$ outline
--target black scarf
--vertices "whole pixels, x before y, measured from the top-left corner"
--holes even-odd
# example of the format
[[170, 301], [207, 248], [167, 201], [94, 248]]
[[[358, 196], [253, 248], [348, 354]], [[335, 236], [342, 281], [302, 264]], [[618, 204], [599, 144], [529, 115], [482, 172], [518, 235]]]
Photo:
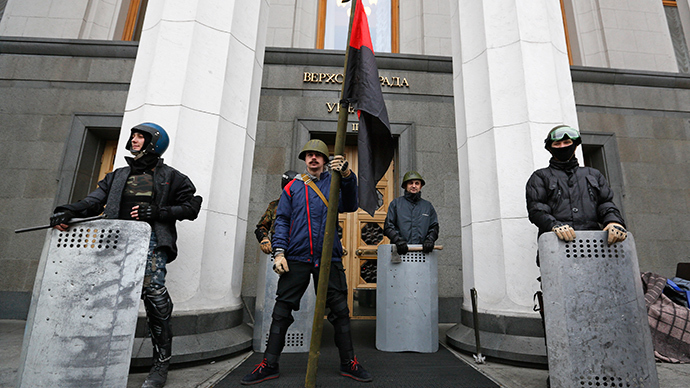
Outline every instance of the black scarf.
[[550, 158], [550, 167], [560, 170], [564, 171], [570, 175], [579, 165], [578, 161], [576, 157], [572, 157], [569, 161], [564, 162], [556, 159], [557, 158]]
[[153, 169], [158, 163], [160, 159], [158, 155], [152, 154], [146, 154], [141, 157], [136, 159], [131, 157], [125, 157], [126, 161], [131, 169], [131, 175], [139, 175], [145, 172]]
[[404, 196], [407, 200], [414, 203], [414, 202], [418, 202], [421, 198], [421, 191], [420, 191], [416, 193], [412, 193], [408, 191], [405, 191]]

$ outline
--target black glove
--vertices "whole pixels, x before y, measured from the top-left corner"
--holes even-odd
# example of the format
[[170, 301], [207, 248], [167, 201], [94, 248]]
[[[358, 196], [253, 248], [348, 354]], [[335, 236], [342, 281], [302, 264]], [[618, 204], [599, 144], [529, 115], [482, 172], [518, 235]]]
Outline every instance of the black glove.
[[406, 254], [408, 251], [408, 246], [406, 241], [402, 239], [400, 239], [395, 243], [397, 252], [400, 255]]
[[423, 243], [423, 247], [422, 251], [425, 253], [430, 253], [433, 251], [434, 247], [434, 241], [430, 240], [425, 240]]
[[75, 214], [74, 212], [67, 210], [63, 211], [60, 211], [53, 214], [50, 218], [50, 226], [53, 227], [57, 225], [64, 224], [68, 224], [69, 221], [73, 218], [74, 218]]
[[159, 209], [156, 205], [153, 204], [149, 205], [140, 205], [138, 209], [138, 219], [144, 221], [153, 221], [158, 219], [159, 215]]

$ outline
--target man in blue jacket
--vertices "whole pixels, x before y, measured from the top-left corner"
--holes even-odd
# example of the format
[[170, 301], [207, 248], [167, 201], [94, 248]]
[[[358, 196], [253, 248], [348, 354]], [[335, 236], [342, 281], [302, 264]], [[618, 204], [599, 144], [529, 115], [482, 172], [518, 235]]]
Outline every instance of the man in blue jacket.
[[[241, 380], [242, 385], [250, 385], [279, 377], [279, 358], [284, 346], [287, 330], [294, 320], [291, 312], [299, 310], [300, 301], [310, 282], [310, 276], [314, 278], [314, 285], [318, 284], [318, 280], [328, 207], [326, 203], [330, 191], [331, 173], [326, 169], [328, 160], [328, 148], [322, 140], [309, 140], [298, 156], [306, 163], [306, 172], [285, 185], [278, 205], [272, 242], [274, 257], [274, 271], [280, 275], [267, 346], [262, 362]], [[372, 381], [372, 377], [358, 362], [354, 354], [350, 330], [349, 310], [347, 303], [347, 284], [342, 262], [343, 248], [336, 234], [333, 244], [331, 268], [327, 294], [326, 306], [330, 309], [328, 319], [334, 327], [334, 339], [339, 350], [341, 375], [363, 382]], [[357, 178], [342, 155], [336, 155], [329, 167], [342, 175], [339, 212], [352, 212], [358, 209]]]

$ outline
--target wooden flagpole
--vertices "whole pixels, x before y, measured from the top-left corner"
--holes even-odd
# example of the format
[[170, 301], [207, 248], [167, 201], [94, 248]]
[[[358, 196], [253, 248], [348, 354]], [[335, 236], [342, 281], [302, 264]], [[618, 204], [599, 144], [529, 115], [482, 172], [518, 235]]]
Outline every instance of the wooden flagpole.
[[[330, 273], [332, 249], [338, 218], [338, 211], [341, 177], [338, 172], [331, 175], [331, 181], [329, 197], [329, 203], [320, 265], [319, 280], [317, 288], [317, 293], [310, 346], [307, 370], [305, 381], [305, 388], [315, 388], [322, 333], [326, 299]], [[341, 89], [341, 98], [334, 151], [334, 155], [343, 155], [345, 146], [345, 138], [348, 120], [349, 103], [342, 103], [344, 84]], [[344, 79], [347, 69], [351, 31], [357, 0], [352, 1], [343, 74]]]

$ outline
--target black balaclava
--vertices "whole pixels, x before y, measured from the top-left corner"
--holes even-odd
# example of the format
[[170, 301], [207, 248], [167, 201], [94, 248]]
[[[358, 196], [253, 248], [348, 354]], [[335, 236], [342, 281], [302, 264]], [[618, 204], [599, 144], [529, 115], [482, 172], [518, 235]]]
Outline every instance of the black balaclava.
[[555, 158], [559, 161], [566, 162], [570, 160], [574, 155], [577, 145], [578, 144], [574, 143], [566, 147], [559, 148], [555, 148], [551, 146], [549, 147], [549, 151], [552, 155]]

